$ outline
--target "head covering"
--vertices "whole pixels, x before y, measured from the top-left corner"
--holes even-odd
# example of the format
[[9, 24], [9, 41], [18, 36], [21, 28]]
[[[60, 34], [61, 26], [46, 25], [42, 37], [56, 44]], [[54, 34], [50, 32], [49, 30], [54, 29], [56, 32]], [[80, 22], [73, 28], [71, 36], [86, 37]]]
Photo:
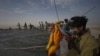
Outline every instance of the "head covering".
[[69, 22], [69, 25], [72, 27], [78, 27], [86, 25], [86, 24], [88, 20], [86, 17], [87, 16], [74, 16], [76, 17], [72, 17]]
[[68, 19], [66, 18], [64, 19], [65, 23], [68, 23]]
[[54, 24], [59, 24], [63, 22], [64, 21], [59, 20]]

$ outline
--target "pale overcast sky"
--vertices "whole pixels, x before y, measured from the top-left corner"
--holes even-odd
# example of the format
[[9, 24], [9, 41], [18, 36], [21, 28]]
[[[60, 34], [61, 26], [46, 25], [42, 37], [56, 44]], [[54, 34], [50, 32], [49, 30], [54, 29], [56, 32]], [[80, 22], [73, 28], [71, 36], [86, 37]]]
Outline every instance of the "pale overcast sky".
[[[22, 24], [20, 25], [24, 25], [24, 24], [26, 21], [29, 25], [31, 23], [35, 25], [38, 25], [38, 22], [41, 21], [45, 21], [52, 22], [57, 21], [57, 19], [54, 6], [54, 0], [0, 0], [0, 28], [2, 27], [6, 27], [11, 26], [12, 28], [15, 24], [15, 27], [19, 21]], [[89, 20], [88, 24], [93, 25], [100, 25], [100, 0], [55, 0], [56, 2], [58, 12], [60, 19], [68, 18], [69, 19], [73, 16], [80, 16], [91, 8], [93, 7], [97, 7], [95, 9], [87, 14], [86, 15]]]

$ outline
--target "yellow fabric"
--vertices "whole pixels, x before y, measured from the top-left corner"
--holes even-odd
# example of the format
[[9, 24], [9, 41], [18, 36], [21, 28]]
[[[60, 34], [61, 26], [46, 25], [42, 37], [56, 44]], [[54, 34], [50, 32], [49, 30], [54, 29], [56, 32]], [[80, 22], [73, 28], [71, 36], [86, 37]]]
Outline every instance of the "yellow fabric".
[[63, 35], [62, 34], [59, 29], [58, 24], [59, 26], [59, 23], [55, 23], [54, 27], [50, 35], [50, 38], [48, 43], [46, 47], [46, 50], [48, 50], [48, 56], [49, 56], [54, 53], [56, 52], [59, 47], [60, 41], [61, 40]]
[[59, 20], [54, 24], [59, 24], [64, 21]]
[[[78, 48], [79, 47], [78, 49], [80, 50], [80, 53], [75, 53], [75, 49], [74, 51], [72, 50], [70, 51], [69, 56], [93, 56], [93, 51], [94, 49], [98, 49], [99, 46], [98, 46], [97, 42], [94, 37], [89, 33], [91, 32], [88, 32], [86, 33], [82, 36], [80, 41], [79, 42]], [[73, 54], [72, 55], [72, 53], [73, 53]]]
[[78, 50], [72, 49], [68, 52], [68, 55], [66, 56], [79, 56], [79, 55], [77, 51]]
[[98, 49], [99, 46], [98, 45], [96, 39], [89, 33], [91, 32], [88, 32], [82, 36], [80, 42], [80, 52], [81, 50], [80, 56], [93, 56], [93, 51], [94, 49]]
[[49, 41], [46, 47], [46, 50], [48, 50], [53, 43], [54, 31], [52, 29], [52, 32], [51, 32]]

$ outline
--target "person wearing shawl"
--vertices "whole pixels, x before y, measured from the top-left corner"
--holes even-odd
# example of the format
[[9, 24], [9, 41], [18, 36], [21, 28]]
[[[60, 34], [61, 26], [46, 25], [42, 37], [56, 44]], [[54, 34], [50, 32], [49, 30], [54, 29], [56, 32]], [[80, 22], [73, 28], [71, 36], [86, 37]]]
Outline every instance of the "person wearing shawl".
[[[52, 27], [52, 31], [51, 32], [49, 41], [46, 47], [47, 52], [48, 54], [48, 56], [56, 56], [57, 54], [56, 55], [57, 52], [60, 48], [60, 43], [63, 38], [63, 36], [67, 35], [65, 36], [69, 37], [68, 36], [64, 31], [65, 30], [60, 28], [62, 28], [60, 24], [63, 22], [61, 21], [59, 21], [55, 23]], [[70, 38], [66, 39], [68, 38], [65, 39], [68, 40]], [[59, 55], [60, 55], [60, 54], [59, 53]]]
[[59, 25], [61, 21], [59, 21], [55, 23], [50, 34], [50, 38], [48, 43], [46, 47], [47, 53], [48, 51], [48, 56], [56, 56], [56, 54], [55, 54], [57, 50], [58, 50], [60, 46], [60, 42], [62, 38], [63, 35], [59, 29]]
[[100, 56], [98, 54], [100, 50], [99, 51], [99, 46], [95, 38], [91, 35], [91, 31], [90, 31], [86, 29], [86, 25], [88, 20], [85, 16], [74, 16], [76, 17], [72, 17], [70, 20], [70, 24], [69, 22], [70, 26], [70, 32], [72, 32], [74, 36], [75, 40], [73, 42], [75, 43], [73, 45], [75, 46], [71, 48], [68, 56]]

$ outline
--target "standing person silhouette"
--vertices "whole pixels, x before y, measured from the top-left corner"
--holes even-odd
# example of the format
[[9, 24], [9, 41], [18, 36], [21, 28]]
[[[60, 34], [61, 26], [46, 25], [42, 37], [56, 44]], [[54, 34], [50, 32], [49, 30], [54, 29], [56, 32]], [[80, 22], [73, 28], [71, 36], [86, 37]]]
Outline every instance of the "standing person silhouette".
[[25, 21], [24, 28], [26, 31], [28, 29], [27, 24]]
[[21, 30], [21, 26], [19, 22], [18, 24], [17, 27], [18, 25], [18, 30]]

